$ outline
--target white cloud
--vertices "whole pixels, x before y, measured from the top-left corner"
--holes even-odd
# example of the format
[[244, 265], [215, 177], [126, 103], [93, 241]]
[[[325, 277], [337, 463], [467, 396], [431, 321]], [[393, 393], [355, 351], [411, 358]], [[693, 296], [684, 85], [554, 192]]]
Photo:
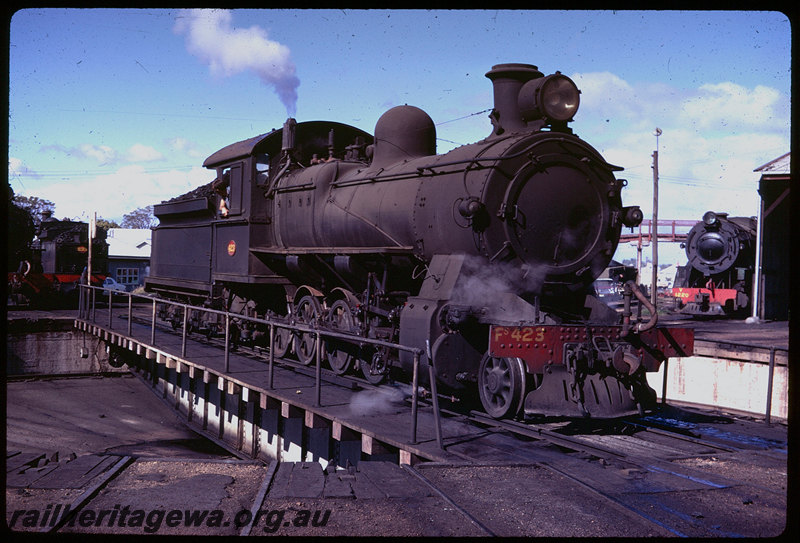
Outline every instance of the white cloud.
[[621, 117], [628, 119], [633, 118], [637, 111], [636, 91], [632, 86], [619, 77], [609, 72], [599, 72], [595, 73], [576, 73], [571, 76], [581, 91], [580, 111], [586, 111], [591, 110], [594, 116], [617, 119]]
[[40, 152], [52, 152], [72, 158], [80, 160], [90, 160], [95, 163], [102, 165], [107, 165], [116, 163], [119, 157], [117, 151], [111, 147], [106, 145], [97, 145], [89, 143], [84, 143], [71, 147], [58, 144], [47, 145], [40, 148]]
[[[781, 148], [782, 140], [779, 136], [749, 134], [715, 138], [705, 138], [692, 131], [666, 127], [659, 139], [659, 217], [673, 219], [697, 219], [707, 210], [726, 212], [736, 215], [751, 215], [756, 213], [759, 200], [756, 190], [759, 176], [752, 170], [763, 162], [760, 157], [776, 155], [772, 150]], [[606, 150], [606, 159], [627, 169], [617, 176], [629, 179], [630, 183], [625, 192], [626, 203], [639, 205], [648, 217], [652, 214], [653, 190], [652, 154], [655, 148], [655, 137], [647, 132], [639, 132], [622, 140], [619, 145]]]
[[78, 158], [87, 158], [95, 161], [100, 164], [107, 164], [114, 163], [117, 158], [117, 152], [109, 146], [103, 145], [82, 144], [71, 150]]
[[9, 179], [22, 176], [35, 178], [40, 176], [35, 171], [30, 169], [21, 159], [13, 157], [9, 157], [8, 162], [8, 169]]
[[610, 72], [579, 74], [573, 76], [582, 92], [581, 107], [573, 127], [580, 136], [598, 149], [608, 161], [626, 168], [616, 176], [629, 179], [629, 185], [623, 194], [625, 204], [639, 205], [647, 217], [652, 215], [653, 193], [652, 153], [656, 148], [655, 127], [663, 131], [658, 139], [659, 157], [659, 218], [693, 220], [709, 209], [739, 215], [752, 215], [757, 212], [759, 197], [756, 191], [759, 175], [753, 172], [754, 168], [786, 152], [790, 148], [789, 131], [788, 97], [771, 88], [760, 86], [751, 89], [728, 82], [704, 84], [693, 90], [678, 89], [664, 84], [631, 84]]
[[79, 218], [85, 220], [95, 211], [99, 217], [121, 221], [122, 216], [138, 208], [159, 203], [185, 193], [211, 181], [214, 177], [214, 173], [199, 167], [186, 171], [149, 172], [139, 165], [124, 166], [113, 173], [83, 180], [76, 180], [40, 185], [36, 190], [36, 195], [56, 203], [55, 217]]
[[163, 160], [165, 156], [152, 147], [137, 143], [130, 147], [126, 155], [126, 161], [131, 163], [142, 162], [149, 162]]
[[[704, 84], [698, 90], [697, 95], [683, 102], [679, 115], [679, 120], [695, 124], [699, 129], [712, 129], [733, 130], [739, 127], [759, 127], [768, 128], [780, 122], [781, 94], [775, 89], [759, 85], [752, 90], [730, 82], [713, 84]], [[783, 122], [788, 122], [788, 116]]]
[[167, 145], [172, 152], [184, 153], [191, 158], [204, 158], [204, 154], [197, 149], [196, 143], [178, 136], [167, 141]]
[[80, 160], [89, 160], [101, 166], [108, 166], [123, 163], [148, 162], [161, 160], [165, 157], [158, 151], [152, 147], [139, 143], [132, 145], [125, 153], [121, 153], [109, 145], [97, 145], [89, 143], [84, 143], [73, 147], [66, 147], [59, 144], [43, 146], [40, 150], [44, 152], [51, 152]]
[[104, 145], [97, 145], [85, 143], [70, 147], [59, 144], [54, 144], [42, 146], [39, 151], [43, 153], [51, 153], [60, 155], [64, 155], [70, 158], [81, 160], [90, 160], [98, 164], [105, 165], [112, 164], [116, 162], [118, 158], [118, 154], [112, 147]]

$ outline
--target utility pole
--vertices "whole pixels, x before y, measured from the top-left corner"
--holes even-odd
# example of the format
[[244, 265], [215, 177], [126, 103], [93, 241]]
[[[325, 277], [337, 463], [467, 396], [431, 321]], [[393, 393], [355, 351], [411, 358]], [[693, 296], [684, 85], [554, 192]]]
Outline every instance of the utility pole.
[[96, 212], [95, 212], [89, 223], [88, 250], [87, 275], [87, 284], [91, 286], [92, 270], [92, 251], [93, 239], [96, 233]]
[[658, 137], [662, 134], [662, 130], [657, 127], [654, 134], [656, 137], [656, 149], [653, 153], [653, 199], [652, 226], [651, 230], [653, 263], [651, 291], [651, 303], [656, 307], [657, 295], [658, 261], [658, 166]]
[[751, 316], [757, 319], [764, 313], [761, 310], [761, 299], [760, 292], [762, 275], [761, 277], [763, 232], [764, 208], [764, 201], [761, 197], [758, 210], [757, 223], [757, 240], [754, 269], [753, 274], [753, 288], [751, 301], [752, 311]]

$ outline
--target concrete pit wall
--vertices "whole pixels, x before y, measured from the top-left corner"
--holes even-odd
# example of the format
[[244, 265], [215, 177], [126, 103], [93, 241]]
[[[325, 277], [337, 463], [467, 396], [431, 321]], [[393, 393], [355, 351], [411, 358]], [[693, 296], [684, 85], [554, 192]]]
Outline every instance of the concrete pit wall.
[[72, 319], [29, 319], [22, 318], [7, 321], [6, 352], [6, 373], [11, 377], [27, 375], [36, 376], [44, 375], [99, 374], [109, 372], [127, 372], [126, 368], [114, 368], [109, 365], [105, 342], [89, 333], [75, 330]]
[[[155, 394], [181, 414], [192, 429], [242, 457], [293, 462], [302, 461], [320, 462], [324, 468], [331, 463], [339, 466], [356, 465], [362, 460], [416, 463], [421, 459], [412, 453], [392, 446], [314, 413], [277, 399], [225, 376], [211, 372], [88, 323], [77, 325], [74, 319], [16, 317], [8, 321], [6, 370], [8, 376], [31, 376], [124, 373], [133, 372], [151, 385]], [[128, 364], [120, 368], [113, 368], [109, 363], [108, 348], [125, 351]]]
[[138, 355], [129, 360], [128, 367], [151, 385], [157, 395], [182, 415], [191, 427], [216, 443], [244, 458], [253, 458], [268, 461], [277, 459], [283, 462], [319, 462], [324, 468], [331, 464], [343, 467], [357, 464], [363, 460], [413, 464], [421, 461], [419, 457], [349, 428], [338, 422], [273, 397], [266, 392], [141, 345], [133, 345], [127, 348]]
[[283, 462], [318, 462], [325, 468], [330, 464], [343, 467], [356, 465], [363, 460], [413, 464], [422, 460], [412, 453], [382, 442], [366, 434], [349, 428], [338, 422], [273, 397], [266, 392], [162, 352], [112, 334], [106, 341], [109, 345], [129, 352], [127, 368], [150, 384], [157, 395], [184, 417], [189, 426], [211, 440], [243, 458], [252, 458], [267, 461], [277, 459]]
[[[766, 416], [769, 373], [768, 353], [758, 353], [745, 360], [719, 357], [697, 356], [669, 359], [667, 366], [667, 402], [676, 401], [746, 412]], [[787, 361], [787, 352], [777, 352], [773, 373], [772, 394], [770, 413], [771, 418], [788, 420], [789, 375]], [[662, 394], [665, 364], [662, 364], [660, 372], [647, 375], [649, 384], [657, 393], [660, 401]]]

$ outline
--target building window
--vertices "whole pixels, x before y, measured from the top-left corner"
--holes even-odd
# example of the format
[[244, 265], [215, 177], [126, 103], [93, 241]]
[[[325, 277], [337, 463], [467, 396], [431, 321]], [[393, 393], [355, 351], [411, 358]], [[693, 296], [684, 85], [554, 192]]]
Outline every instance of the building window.
[[120, 283], [126, 285], [138, 285], [139, 281], [139, 268], [118, 268], [116, 280]]

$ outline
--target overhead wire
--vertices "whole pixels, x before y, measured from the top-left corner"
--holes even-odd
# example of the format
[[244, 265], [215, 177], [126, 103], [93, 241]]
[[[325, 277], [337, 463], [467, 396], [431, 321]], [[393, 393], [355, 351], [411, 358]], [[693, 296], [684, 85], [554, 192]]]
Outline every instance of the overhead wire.
[[[13, 172], [13, 178], [18, 179], [21, 185], [21, 178], [26, 177], [30, 177], [40, 179], [55, 179], [59, 178], [68, 179], [75, 179], [90, 178], [105, 175], [110, 175], [118, 173], [118, 170], [111, 170], [103, 169], [89, 170], [84, 169], [80, 170], [56, 170], [44, 171], [38, 170], [34, 173], [18, 172]], [[175, 166], [143, 169], [142, 173], [147, 174], [189, 170], [197, 166], [191, 165], [189, 166]]]
[[[483, 110], [466, 115], [456, 118], [440, 122], [435, 124], [435, 126], [439, 126], [457, 121], [466, 119], [489, 112], [493, 109], [489, 108]], [[450, 143], [456, 145], [465, 145], [465, 143], [461, 142], [454, 141], [443, 138], [437, 137], [436, 139], [443, 142]]]

